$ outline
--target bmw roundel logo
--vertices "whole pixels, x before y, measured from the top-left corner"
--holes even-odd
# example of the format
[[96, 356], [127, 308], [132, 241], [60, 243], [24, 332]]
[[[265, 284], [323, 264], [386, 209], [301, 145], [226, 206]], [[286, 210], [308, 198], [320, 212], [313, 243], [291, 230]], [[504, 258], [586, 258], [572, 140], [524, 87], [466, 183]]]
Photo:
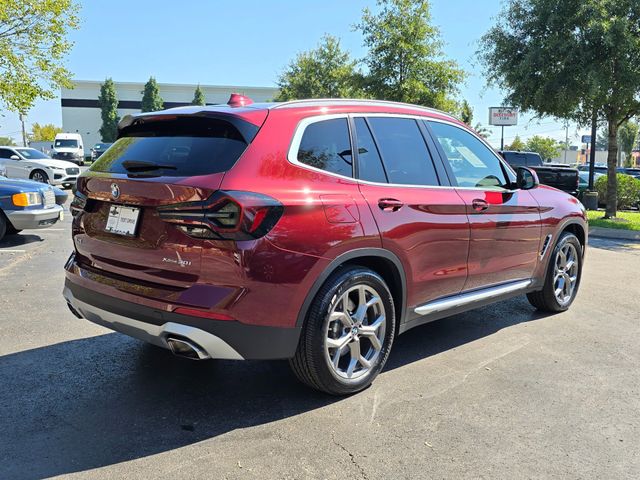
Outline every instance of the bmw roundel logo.
[[111, 194], [114, 199], [115, 199], [119, 198], [120, 194], [120, 190], [118, 185], [114, 183], [112, 183], [111, 186]]

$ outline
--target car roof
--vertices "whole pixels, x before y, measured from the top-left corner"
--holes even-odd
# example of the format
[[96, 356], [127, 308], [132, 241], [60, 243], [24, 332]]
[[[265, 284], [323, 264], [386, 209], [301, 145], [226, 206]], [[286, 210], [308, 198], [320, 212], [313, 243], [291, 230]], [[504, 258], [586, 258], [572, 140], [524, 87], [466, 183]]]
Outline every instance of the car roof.
[[448, 120], [454, 123], [461, 124], [459, 120], [447, 113], [436, 109], [405, 103], [380, 100], [354, 99], [306, 99], [283, 102], [268, 102], [252, 103], [241, 106], [231, 106], [227, 104], [222, 104], [199, 106], [188, 106], [176, 107], [159, 111], [124, 116], [118, 126], [119, 130], [125, 128], [138, 119], [168, 115], [189, 116], [187, 115], [228, 114], [235, 115], [249, 119], [259, 111], [282, 110], [288, 109], [313, 110], [320, 109], [322, 113], [344, 113], [352, 110], [356, 113], [389, 113], [426, 115]]

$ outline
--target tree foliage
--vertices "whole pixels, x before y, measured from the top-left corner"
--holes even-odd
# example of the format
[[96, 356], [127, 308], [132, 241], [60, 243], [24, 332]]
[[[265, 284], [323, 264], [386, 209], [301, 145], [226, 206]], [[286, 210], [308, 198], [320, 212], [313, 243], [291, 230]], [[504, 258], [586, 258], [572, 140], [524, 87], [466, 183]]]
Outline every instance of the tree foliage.
[[111, 78], [107, 78], [101, 86], [98, 102], [101, 109], [102, 124], [99, 130], [100, 135], [103, 142], [115, 142], [117, 135], [117, 127], [119, 120], [117, 111], [118, 105], [118, 100], [114, 82]]
[[368, 92], [376, 98], [418, 104], [453, 112], [457, 110], [454, 98], [458, 91], [458, 85], [464, 78], [464, 73], [453, 60], [446, 59], [443, 54], [439, 29], [431, 22], [430, 4], [428, 0], [378, 0], [379, 12], [374, 14], [368, 8], [363, 11], [362, 21], [355, 27], [364, 35], [364, 45], [369, 49], [363, 62], [368, 68], [366, 83]]
[[13, 146], [16, 144], [15, 143], [11, 137], [0, 136], [0, 146]]
[[542, 157], [543, 161], [549, 161], [558, 156], [561, 149], [560, 143], [555, 139], [536, 135], [527, 140], [525, 148], [527, 151], [536, 152]]
[[306, 98], [356, 98], [364, 96], [361, 87], [361, 76], [356, 68], [356, 61], [351, 59], [349, 53], [342, 50], [339, 39], [330, 35], [325, 35], [316, 48], [306, 52], [299, 53], [280, 76], [277, 82], [281, 92], [276, 96], [276, 101], [283, 101]]
[[38, 123], [34, 123], [28, 136], [29, 142], [50, 142], [54, 141], [56, 134], [63, 132], [62, 128], [56, 126], [52, 124], [47, 124], [41, 125]]
[[619, 132], [619, 143], [622, 150], [624, 152], [629, 156], [636, 145], [637, 144], [638, 134], [640, 127], [637, 122], [631, 121], [627, 121], [620, 127]]
[[37, 99], [50, 99], [55, 97], [57, 91], [61, 86], [71, 87], [70, 78], [71, 74], [63, 65], [63, 60], [73, 44], [66, 38], [69, 31], [79, 27], [78, 6], [71, 0], [0, 0], [0, 102], [9, 110], [26, 114]]
[[519, 151], [526, 150], [527, 148], [525, 142], [523, 142], [519, 135], [516, 135], [516, 136], [510, 145], [506, 146], [505, 147], [506, 150]]
[[550, 115], [562, 118], [575, 118], [586, 125], [594, 112], [608, 122], [608, 181], [606, 218], [616, 215], [616, 176], [618, 128], [627, 120], [640, 112], [639, 92], [640, 88], [640, 0], [507, 0], [497, 24], [486, 33], [481, 42], [480, 55], [485, 64], [489, 81], [507, 91], [507, 102], [526, 110], [531, 110], [540, 115]]
[[191, 103], [193, 105], [197, 105], [202, 106], [206, 105], [205, 97], [204, 93], [201, 88], [198, 84], [194, 92], [194, 97]]
[[141, 109], [142, 112], [149, 112], [163, 110], [164, 108], [164, 102], [159, 93], [159, 89], [156, 81], [154, 77], [150, 77], [150, 78], [144, 86]]
[[465, 98], [462, 103], [460, 113], [460, 120], [466, 124], [470, 126], [472, 125], [473, 117], [473, 110], [471, 106]]

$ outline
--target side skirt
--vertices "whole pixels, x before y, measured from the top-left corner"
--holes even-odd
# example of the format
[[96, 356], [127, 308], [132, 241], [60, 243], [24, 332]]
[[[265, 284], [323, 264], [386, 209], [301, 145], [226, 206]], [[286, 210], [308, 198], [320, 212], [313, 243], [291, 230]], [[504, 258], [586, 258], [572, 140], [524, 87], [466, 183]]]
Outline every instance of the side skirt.
[[536, 290], [535, 283], [532, 279], [514, 281], [472, 291], [466, 292], [432, 301], [414, 308], [412, 318], [400, 325], [399, 333], [402, 333], [414, 327], [433, 321], [504, 300], [535, 290]]

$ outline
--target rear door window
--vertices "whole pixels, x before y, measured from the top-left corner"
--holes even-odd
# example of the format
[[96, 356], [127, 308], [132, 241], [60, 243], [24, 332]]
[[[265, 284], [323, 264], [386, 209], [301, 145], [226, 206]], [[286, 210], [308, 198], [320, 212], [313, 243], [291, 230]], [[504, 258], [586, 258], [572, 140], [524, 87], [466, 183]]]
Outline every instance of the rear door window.
[[197, 176], [224, 172], [230, 170], [247, 147], [247, 143], [237, 128], [225, 120], [186, 117], [168, 121], [158, 121], [129, 127], [118, 140], [90, 166], [92, 171], [125, 174], [150, 174], [166, 176]]
[[306, 165], [329, 172], [349, 177], [353, 177], [353, 166], [347, 118], [337, 118], [312, 123], [306, 127], [303, 133], [297, 154], [297, 160]]
[[385, 170], [390, 183], [409, 185], [439, 185], [438, 179], [431, 155], [416, 121], [409, 118], [379, 117], [369, 117], [368, 121], [380, 150]]
[[368, 181], [383, 183], [387, 183], [387, 178], [383, 166], [381, 158], [366, 121], [363, 117], [358, 117], [354, 119], [358, 149], [358, 175], [360, 179]]

